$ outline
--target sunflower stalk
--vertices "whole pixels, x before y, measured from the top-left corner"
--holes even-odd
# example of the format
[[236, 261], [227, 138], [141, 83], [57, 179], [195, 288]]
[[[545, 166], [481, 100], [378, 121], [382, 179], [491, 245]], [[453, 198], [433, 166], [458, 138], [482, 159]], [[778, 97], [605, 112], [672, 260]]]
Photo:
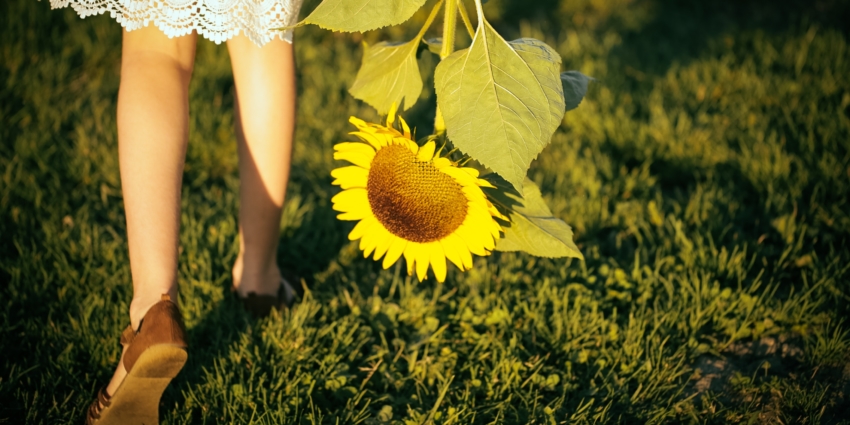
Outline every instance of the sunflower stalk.
[[457, 23], [457, 5], [450, 1], [446, 5], [444, 12], [443, 41], [440, 56], [441, 60], [446, 58], [454, 52], [455, 38]]

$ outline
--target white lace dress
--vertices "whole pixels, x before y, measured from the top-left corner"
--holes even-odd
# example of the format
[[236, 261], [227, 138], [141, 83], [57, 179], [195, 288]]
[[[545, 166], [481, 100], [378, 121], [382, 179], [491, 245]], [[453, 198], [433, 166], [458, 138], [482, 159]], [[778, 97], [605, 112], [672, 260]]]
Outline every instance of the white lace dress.
[[152, 23], [168, 36], [173, 37], [185, 35], [195, 31], [202, 36], [218, 44], [236, 36], [241, 31], [255, 43], [261, 46], [277, 37], [292, 43], [292, 30], [276, 31], [275, 29], [296, 24], [302, 0], [50, 0], [52, 9], [70, 6], [83, 18], [108, 12], [112, 18], [116, 19], [126, 30], [130, 31], [144, 27]]

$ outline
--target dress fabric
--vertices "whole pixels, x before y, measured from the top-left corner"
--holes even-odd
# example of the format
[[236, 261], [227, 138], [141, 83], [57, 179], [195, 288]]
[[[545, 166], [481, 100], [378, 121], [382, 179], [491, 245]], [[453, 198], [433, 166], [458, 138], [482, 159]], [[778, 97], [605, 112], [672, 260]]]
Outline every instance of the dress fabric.
[[279, 31], [274, 29], [290, 26], [296, 23], [303, 0], [49, 0], [53, 9], [71, 6], [82, 18], [94, 15], [108, 13], [128, 31], [142, 28], [152, 23], [169, 37], [183, 36], [195, 31], [202, 36], [218, 44], [238, 35], [240, 31], [260, 47], [276, 37], [292, 43], [292, 30]]

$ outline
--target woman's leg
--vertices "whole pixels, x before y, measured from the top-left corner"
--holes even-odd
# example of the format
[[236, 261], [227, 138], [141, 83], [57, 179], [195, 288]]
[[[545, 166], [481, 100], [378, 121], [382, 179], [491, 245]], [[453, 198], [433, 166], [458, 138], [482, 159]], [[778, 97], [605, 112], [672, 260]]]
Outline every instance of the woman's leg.
[[239, 222], [240, 252], [233, 269], [233, 283], [242, 297], [250, 293], [273, 295], [277, 293], [282, 278], [276, 260], [282, 207], [289, 175], [295, 116], [295, 72], [293, 48], [290, 43], [275, 39], [261, 48], [252, 43], [247, 37], [240, 35], [227, 42], [232, 64], [236, 90], [236, 133], [238, 145], [240, 176], [240, 205]]
[[[124, 33], [117, 117], [119, 144], [119, 163], [127, 225], [130, 261], [134, 293], [130, 309], [131, 324], [137, 330], [140, 321], [151, 306], [159, 301], [162, 294], [169, 294], [172, 300], [177, 301], [177, 271], [181, 186], [188, 135], [188, 88], [194, 64], [196, 34], [170, 39], [156, 28], [150, 27]], [[119, 364], [106, 392], [113, 394], [126, 375], [123, 364]]]

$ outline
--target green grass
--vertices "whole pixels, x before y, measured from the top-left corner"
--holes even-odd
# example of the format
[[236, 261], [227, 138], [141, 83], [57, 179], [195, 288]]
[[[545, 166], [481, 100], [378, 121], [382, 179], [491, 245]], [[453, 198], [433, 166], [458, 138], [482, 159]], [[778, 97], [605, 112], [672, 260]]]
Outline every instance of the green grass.
[[[192, 343], [189, 363], [163, 396], [163, 423], [455, 423], [850, 423], [850, 383], [850, 50], [847, 27], [850, 8], [838, 0], [821, 2], [564, 0], [526, 1], [491, 0], [485, 8], [506, 37], [536, 36], [563, 54], [565, 66], [598, 78], [580, 107], [570, 113], [530, 172], [555, 214], [573, 225], [585, 262], [496, 253], [464, 274], [451, 270], [446, 285], [411, 280], [397, 267], [384, 271], [345, 239], [351, 225], [336, 221], [330, 208], [332, 144], [346, 137], [349, 114], [377, 121], [376, 113], [346, 94], [361, 59], [360, 39], [310, 28], [298, 29], [299, 95], [297, 146], [282, 227], [280, 263], [310, 277], [310, 294], [292, 312], [252, 322], [228, 294], [230, 267], [236, 253], [237, 175], [232, 111], [233, 88], [226, 48], [200, 41], [191, 93], [191, 137], [184, 182], [179, 296]], [[50, 11], [46, 1], [12, 0], [0, 3], [0, 415], [0, 423], [79, 423], [97, 388], [108, 379], [120, 353], [117, 341], [132, 296], [116, 150], [115, 105], [119, 77], [120, 27], [106, 15], [80, 21], [71, 10]], [[425, 52], [422, 63], [428, 77], [422, 101], [406, 115], [422, 135], [431, 130], [434, 100], [430, 70], [436, 61]], [[409, 37], [417, 28], [390, 28], [364, 39]]]

